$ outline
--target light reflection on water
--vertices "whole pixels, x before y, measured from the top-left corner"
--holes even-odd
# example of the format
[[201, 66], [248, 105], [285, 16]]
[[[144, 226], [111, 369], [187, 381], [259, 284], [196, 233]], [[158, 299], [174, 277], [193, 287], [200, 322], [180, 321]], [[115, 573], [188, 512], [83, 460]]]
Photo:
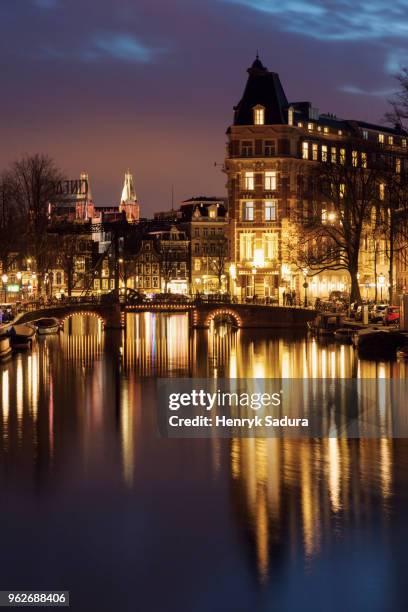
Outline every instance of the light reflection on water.
[[[242, 330], [234, 332], [225, 327], [189, 334], [187, 315], [128, 315], [126, 332], [103, 332], [98, 319], [76, 317], [66, 322], [60, 336], [41, 338], [32, 353], [16, 355], [11, 362], [0, 367], [1, 392], [0, 483], [5, 493], [14, 490], [30, 505], [39, 496], [45, 506], [59, 503], [56, 491], [75, 500], [76, 510], [89, 531], [89, 518], [99, 511], [99, 489], [119, 504], [115, 511], [120, 515], [128, 505], [137, 512], [150, 508], [145, 520], [146, 530], [140, 538], [154, 539], [153, 526], [163, 529], [169, 520], [186, 542], [179, 552], [162, 544], [154, 558], [152, 572], [143, 582], [143, 558], [132, 548], [133, 567], [120, 570], [111, 559], [106, 562], [116, 581], [133, 579], [143, 595], [164, 577], [167, 556], [188, 575], [196, 569], [187, 567], [185, 554], [199, 554], [200, 528], [198, 500], [212, 500], [207, 512], [213, 513], [209, 537], [219, 538], [207, 561], [216, 564], [220, 555], [239, 557], [243, 587], [254, 610], [252, 577], [267, 591], [266, 601], [279, 601], [283, 610], [290, 596], [275, 584], [278, 575], [289, 593], [294, 580], [315, 568], [316, 581], [325, 576], [328, 590], [336, 583], [335, 568], [346, 548], [351, 554], [350, 564], [364, 574], [363, 543], [373, 554], [380, 552], [389, 539], [397, 539], [391, 516], [398, 525], [408, 506], [400, 490], [406, 483], [406, 441], [389, 439], [367, 440], [326, 439], [300, 440], [260, 439], [161, 440], [156, 437], [154, 376], [229, 377], [363, 377], [407, 377], [406, 363], [359, 361], [351, 345], [320, 344], [301, 335], [276, 336]], [[116, 558], [130, 553], [131, 538], [114, 543]], [[0, 510], [3, 523], [13, 524], [13, 497], [9, 497], [10, 511], [4, 505]], [[177, 491], [177, 512], [162, 513], [173, 491]], [[331, 578], [316, 568], [322, 560], [334, 569]], [[188, 610], [180, 593], [174, 593], [177, 609]], [[157, 604], [166, 605], [169, 595], [157, 593]], [[368, 610], [381, 610], [382, 593]], [[389, 574], [387, 554], [379, 571]], [[10, 564], [9, 573], [17, 572], [17, 565]], [[78, 573], [87, 571], [79, 560]], [[14, 545], [24, 551], [23, 539]], [[76, 538], [87, 537], [80, 528]], [[99, 610], [108, 609], [101, 598]], [[304, 610], [310, 610], [299, 595]], [[31, 487], [38, 487], [32, 498]]]

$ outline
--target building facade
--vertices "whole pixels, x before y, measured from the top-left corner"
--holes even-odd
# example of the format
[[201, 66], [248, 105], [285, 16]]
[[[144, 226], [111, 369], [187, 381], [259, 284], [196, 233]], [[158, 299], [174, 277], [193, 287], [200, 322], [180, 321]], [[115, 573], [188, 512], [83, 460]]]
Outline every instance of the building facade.
[[228, 231], [228, 217], [226, 200], [222, 198], [201, 197], [192, 198], [183, 202], [180, 207], [180, 219], [186, 229], [190, 242], [190, 285], [192, 293], [213, 294], [228, 291], [229, 248]]
[[[296, 246], [295, 220], [299, 210], [307, 210], [313, 202], [313, 190], [308, 181], [311, 168], [319, 163], [348, 163], [367, 168], [367, 156], [364, 152], [364, 142], [368, 147], [375, 145], [386, 151], [393, 158], [397, 175], [407, 164], [407, 134], [402, 130], [351, 120], [343, 120], [328, 114], [322, 114], [308, 102], [288, 102], [278, 74], [267, 70], [258, 57], [248, 70], [248, 79], [242, 98], [234, 110], [234, 121], [227, 131], [228, 142], [224, 169], [227, 177], [231, 251], [231, 277], [235, 295], [243, 298], [258, 297], [281, 300], [284, 292], [290, 289], [301, 295], [306, 283], [311, 297], [328, 297], [332, 291], [350, 291], [350, 279], [346, 270], [326, 270], [307, 279], [308, 272], [293, 265], [291, 253]], [[365, 231], [365, 242], [361, 247], [359, 281], [362, 296], [373, 297], [379, 279], [382, 275], [388, 278], [389, 264], [384, 256], [376, 261], [376, 274], [373, 273], [372, 256], [373, 250], [369, 226]], [[357, 139], [361, 144], [358, 150], [353, 150], [352, 145]]]

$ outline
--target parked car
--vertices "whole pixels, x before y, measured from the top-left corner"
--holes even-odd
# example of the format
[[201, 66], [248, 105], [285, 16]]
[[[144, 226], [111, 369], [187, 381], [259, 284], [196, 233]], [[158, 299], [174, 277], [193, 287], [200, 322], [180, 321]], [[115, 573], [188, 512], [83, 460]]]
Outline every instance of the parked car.
[[388, 306], [385, 313], [383, 321], [384, 325], [395, 324], [399, 323], [400, 317], [400, 312], [399, 307], [393, 306]]
[[371, 321], [375, 323], [377, 322], [381, 322], [383, 321], [386, 314], [387, 308], [387, 304], [383, 303], [380, 303], [375, 305], [371, 312]]

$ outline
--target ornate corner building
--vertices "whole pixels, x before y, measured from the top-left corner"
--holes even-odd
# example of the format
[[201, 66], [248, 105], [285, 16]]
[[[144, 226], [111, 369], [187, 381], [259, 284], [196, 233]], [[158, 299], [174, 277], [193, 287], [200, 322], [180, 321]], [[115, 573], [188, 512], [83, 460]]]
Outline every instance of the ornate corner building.
[[[406, 169], [407, 149], [407, 135], [402, 129], [386, 127], [353, 120], [344, 120], [330, 114], [322, 114], [308, 102], [288, 102], [278, 74], [268, 70], [257, 57], [248, 71], [248, 78], [242, 98], [234, 110], [233, 124], [227, 130], [227, 151], [224, 170], [227, 176], [228, 204], [230, 223], [231, 264], [230, 273], [235, 294], [241, 298], [258, 297], [279, 300], [284, 290], [292, 289], [300, 297], [307, 273], [293, 265], [291, 251], [297, 248], [293, 222], [297, 211], [308, 207], [313, 198], [312, 189], [307, 186], [310, 169], [318, 163], [348, 163], [366, 168], [367, 156], [364, 152], [364, 146], [377, 146], [385, 150], [392, 157], [396, 173]], [[350, 280], [346, 270], [326, 270], [310, 278], [309, 290], [311, 297], [328, 297], [331, 291], [348, 291]], [[362, 295], [368, 297], [379, 275], [388, 273], [386, 257], [377, 261], [375, 278], [371, 261], [370, 240], [361, 248], [360, 281]], [[353, 145], [358, 140], [361, 144], [356, 152]]]

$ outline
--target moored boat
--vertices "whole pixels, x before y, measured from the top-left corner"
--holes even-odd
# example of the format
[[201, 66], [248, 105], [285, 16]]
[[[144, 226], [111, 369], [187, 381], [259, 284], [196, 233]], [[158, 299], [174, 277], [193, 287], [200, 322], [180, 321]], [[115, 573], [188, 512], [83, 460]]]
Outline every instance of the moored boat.
[[368, 328], [360, 331], [354, 337], [354, 343], [356, 347], [361, 353], [368, 354], [372, 357], [395, 354], [398, 348], [406, 344], [407, 340], [407, 336], [398, 331], [390, 330]]
[[18, 350], [23, 350], [31, 348], [33, 343], [35, 339], [36, 332], [36, 328], [32, 325], [26, 324], [22, 324], [18, 325], [13, 325], [9, 333], [12, 348]]
[[408, 360], [408, 344], [405, 344], [397, 349], [396, 354], [397, 358], [400, 360]]
[[342, 327], [344, 316], [342, 313], [319, 313], [316, 317], [312, 322], [308, 322], [308, 327], [311, 332], [319, 336], [333, 336], [338, 329]]
[[46, 335], [58, 333], [60, 329], [60, 321], [55, 318], [42, 318], [33, 322], [36, 326], [39, 335]]
[[0, 336], [0, 362], [3, 361], [7, 360], [11, 355], [12, 354], [12, 350], [9, 336], [7, 335], [4, 335]]
[[338, 328], [334, 333], [336, 340], [343, 342], [351, 343], [353, 337], [355, 333], [355, 330], [348, 328]]

